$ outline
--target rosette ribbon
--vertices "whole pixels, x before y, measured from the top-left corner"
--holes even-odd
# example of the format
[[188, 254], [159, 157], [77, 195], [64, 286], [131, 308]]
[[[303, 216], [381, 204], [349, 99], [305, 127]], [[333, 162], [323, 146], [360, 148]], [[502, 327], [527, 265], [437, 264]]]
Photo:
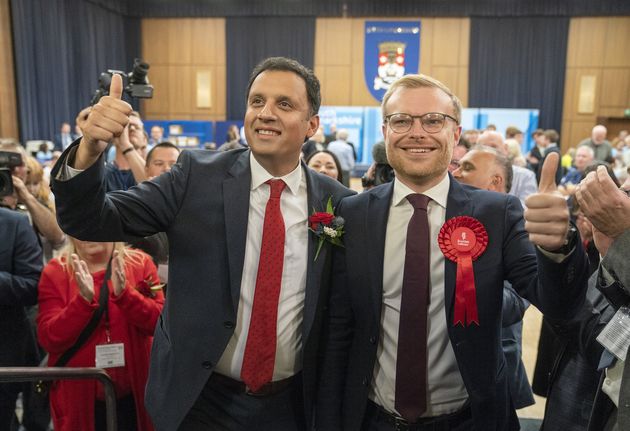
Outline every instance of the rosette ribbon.
[[484, 226], [475, 218], [467, 216], [460, 216], [448, 220], [442, 227], [438, 236], [439, 246], [445, 257], [457, 264], [454, 315], [454, 325], [468, 326], [473, 323], [479, 325], [473, 263], [486, 249], [488, 241], [488, 236]]

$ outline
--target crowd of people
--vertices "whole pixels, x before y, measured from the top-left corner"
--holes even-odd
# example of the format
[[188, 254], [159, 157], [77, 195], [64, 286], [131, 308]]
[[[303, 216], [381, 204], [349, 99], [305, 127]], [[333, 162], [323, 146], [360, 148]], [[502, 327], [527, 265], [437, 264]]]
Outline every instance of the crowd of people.
[[[235, 125], [221, 151], [180, 151], [157, 125], [147, 134], [141, 117], [122, 98], [122, 79], [114, 75], [108, 96], [77, 114], [75, 135], [65, 123], [54, 147], [29, 155], [18, 142], [2, 140], [0, 150], [21, 155], [21, 163], [11, 167], [13, 191], [2, 197], [0, 231], [6, 239], [0, 249], [1, 366], [37, 365], [47, 353], [46, 366], [105, 367], [117, 391], [118, 430], [458, 430], [519, 430], [516, 410], [534, 403], [533, 391], [549, 398], [542, 430], [629, 430], [630, 368], [624, 366], [630, 335], [619, 322], [630, 300], [630, 281], [626, 263], [630, 245], [630, 136], [623, 132], [610, 143], [603, 125], [561, 157], [557, 131], [536, 129], [532, 151], [522, 155], [522, 130], [461, 130], [461, 102], [443, 83], [424, 75], [407, 75], [392, 84], [382, 100], [384, 142], [374, 145], [374, 163], [365, 175], [361, 194], [349, 188], [357, 154], [344, 129], [325, 135], [317, 116], [321, 101], [319, 82], [311, 70], [288, 58], [272, 57], [255, 67], [248, 84], [243, 138]], [[54, 430], [105, 430], [104, 391], [95, 381], [59, 380], [50, 387], [50, 410]], [[533, 390], [521, 360], [522, 318], [531, 303], [545, 314], [540, 351], [550, 357]], [[18, 429], [14, 403], [26, 384], [0, 384], [0, 429]], [[25, 405], [22, 428], [30, 431], [29, 412]]]

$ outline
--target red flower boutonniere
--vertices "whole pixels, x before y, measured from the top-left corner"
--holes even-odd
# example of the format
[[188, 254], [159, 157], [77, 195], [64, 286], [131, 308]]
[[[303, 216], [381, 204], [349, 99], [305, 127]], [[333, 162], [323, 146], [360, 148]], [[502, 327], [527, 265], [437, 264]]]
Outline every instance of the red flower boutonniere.
[[156, 297], [156, 292], [162, 289], [163, 285], [162, 284], [158, 284], [153, 281], [151, 275], [145, 279], [139, 282], [135, 287], [138, 292], [147, 297], [154, 298]]
[[328, 200], [326, 210], [325, 212], [314, 212], [308, 219], [309, 229], [318, 237], [319, 241], [315, 257], [316, 260], [323, 245], [326, 241], [334, 245], [343, 247], [343, 244], [341, 240], [344, 232], [344, 219], [334, 215], [334, 209], [332, 205], [332, 196]]

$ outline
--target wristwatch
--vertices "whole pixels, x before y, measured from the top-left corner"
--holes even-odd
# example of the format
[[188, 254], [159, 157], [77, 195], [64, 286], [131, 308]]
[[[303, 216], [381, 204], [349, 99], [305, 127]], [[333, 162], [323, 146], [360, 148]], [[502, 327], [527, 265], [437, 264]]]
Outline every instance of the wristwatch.
[[578, 236], [578, 231], [576, 227], [573, 223], [570, 223], [569, 228], [567, 232], [563, 246], [554, 252], [555, 253], [567, 255], [574, 249], [577, 243]]

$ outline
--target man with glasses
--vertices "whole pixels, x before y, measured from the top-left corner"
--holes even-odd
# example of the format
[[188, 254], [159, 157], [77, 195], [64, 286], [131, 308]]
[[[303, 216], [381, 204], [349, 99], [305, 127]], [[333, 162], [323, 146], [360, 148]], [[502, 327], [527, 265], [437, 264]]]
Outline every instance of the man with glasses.
[[458, 184], [447, 172], [453, 149], [460, 136], [461, 103], [443, 83], [423, 75], [408, 75], [393, 83], [382, 101], [384, 135], [389, 163], [395, 171], [395, 181], [342, 201], [336, 212], [345, 219], [344, 248], [335, 248], [330, 301], [317, 410], [318, 429], [354, 431], [417, 430], [518, 430], [520, 425], [509, 395], [505, 361], [501, 344], [501, 314], [504, 280], [508, 280], [516, 292], [553, 317], [566, 319], [582, 304], [587, 280], [585, 256], [574, 229], [569, 229], [569, 215], [565, 200], [553, 192], [557, 155], [546, 165], [542, 192], [529, 197], [525, 230], [521, 205], [515, 197]]
[[[596, 172], [590, 172], [577, 188], [575, 196], [582, 210], [593, 226], [594, 236], [604, 242], [606, 250], [599, 250], [603, 257], [600, 264], [598, 276], [598, 287], [616, 309], [630, 306], [630, 265], [628, 265], [630, 253], [630, 176], [621, 187], [617, 188], [604, 166], [599, 166]], [[617, 360], [609, 353], [603, 356], [599, 366], [606, 367], [606, 374], [596, 398], [588, 430], [598, 430], [613, 431], [630, 429], [630, 367], [626, 367], [625, 363], [628, 359], [626, 349], [626, 361]], [[630, 331], [620, 329], [621, 337], [626, 339], [630, 337]]]

